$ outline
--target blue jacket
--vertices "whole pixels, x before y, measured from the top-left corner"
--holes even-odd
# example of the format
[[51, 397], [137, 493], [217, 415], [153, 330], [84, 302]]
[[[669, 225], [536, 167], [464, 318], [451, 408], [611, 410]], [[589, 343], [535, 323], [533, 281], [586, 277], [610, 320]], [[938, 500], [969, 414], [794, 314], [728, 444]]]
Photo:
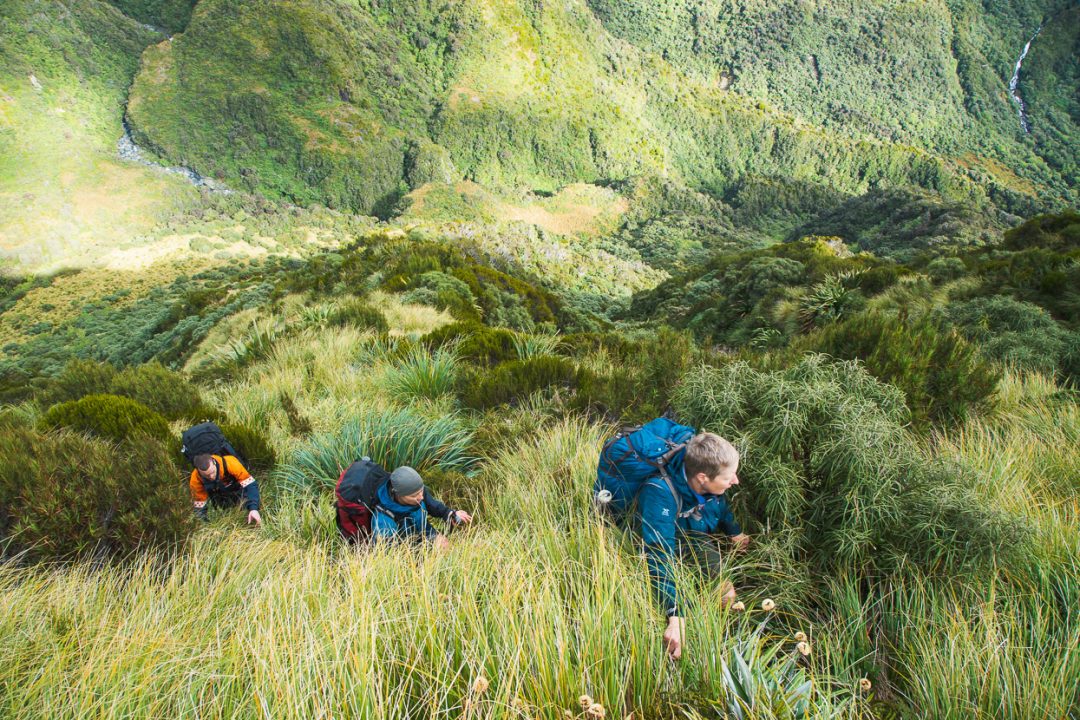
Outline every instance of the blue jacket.
[[372, 537], [389, 539], [396, 538], [404, 538], [416, 540], [432, 539], [437, 535], [437, 531], [431, 524], [428, 518], [432, 515], [444, 520], [449, 519], [453, 511], [434, 497], [429, 489], [425, 488], [424, 500], [419, 506], [411, 506], [398, 503], [390, 492], [389, 483], [384, 483], [377, 492], [377, 504], [372, 517]]
[[686, 480], [682, 453], [673, 458], [668, 466], [673, 484], [681, 499], [682, 513], [678, 513], [678, 504], [663, 479], [658, 476], [649, 480], [642, 486], [636, 502], [651, 580], [668, 616], [685, 615], [685, 609], [679, 606], [674, 579], [673, 566], [677, 551], [677, 535], [687, 532], [715, 533], [722, 532], [730, 537], [740, 534], [741, 530], [732, 513], [726, 497], [722, 495], [699, 496], [691, 490]]

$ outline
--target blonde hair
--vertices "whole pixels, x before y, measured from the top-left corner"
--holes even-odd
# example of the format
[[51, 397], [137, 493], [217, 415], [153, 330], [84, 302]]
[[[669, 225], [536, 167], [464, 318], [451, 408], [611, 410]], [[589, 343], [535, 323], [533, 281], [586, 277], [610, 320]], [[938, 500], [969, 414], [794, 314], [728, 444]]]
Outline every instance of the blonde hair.
[[687, 444], [684, 457], [684, 465], [687, 478], [693, 477], [700, 473], [705, 473], [709, 478], [713, 478], [723, 470], [737, 465], [740, 457], [738, 451], [730, 442], [716, 434], [703, 432], [694, 436]]

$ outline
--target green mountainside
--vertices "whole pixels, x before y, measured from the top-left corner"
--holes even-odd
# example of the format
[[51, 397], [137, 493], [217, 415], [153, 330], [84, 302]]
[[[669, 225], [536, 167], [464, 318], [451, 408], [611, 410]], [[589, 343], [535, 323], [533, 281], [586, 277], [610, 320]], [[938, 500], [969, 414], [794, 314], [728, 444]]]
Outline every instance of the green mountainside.
[[161, 40], [161, 35], [135, 22], [103, 2], [18, 0], [0, 6], [0, 258], [18, 268], [83, 264], [89, 257], [132, 244], [166, 220], [173, 212], [191, 204], [197, 196], [189, 184], [172, 176], [119, 160], [117, 149], [128, 90], [145, 47]]
[[[184, 33], [147, 51], [132, 93], [129, 116], [138, 138], [169, 158], [245, 189], [287, 199], [388, 216], [397, 197], [430, 181], [470, 180], [491, 187], [524, 187], [548, 191], [573, 182], [614, 182], [653, 173], [714, 194], [723, 194], [744, 176], [756, 175], [810, 182], [850, 195], [887, 185], [916, 185], [964, 201], [990, 197], [1002, 207], [1020, 213], [1075, 197], [1066, 174], [1048, 165], [1024, 136], [1006, 90], [1008, 64], [1027, 38], [1013, 33], [1054, 9], [1036, 6], [1000, 21], [963, 4], [888, 2], [868, 8], [833, 2], [752, 8], [716, 3], [500, 3], [475, 0], [454, 4], [398, 0], [387, 2], [231, 2], [203, 0]], [[1074, 137], [1076, 126], [1060, 118], [1059, 133]]]

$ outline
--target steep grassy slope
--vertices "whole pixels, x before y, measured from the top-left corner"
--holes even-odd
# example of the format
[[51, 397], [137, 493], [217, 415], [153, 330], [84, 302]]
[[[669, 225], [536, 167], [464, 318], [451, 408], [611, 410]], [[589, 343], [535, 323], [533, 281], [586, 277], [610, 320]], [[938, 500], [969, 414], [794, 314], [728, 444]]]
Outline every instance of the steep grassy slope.
[[[1029, 207], [1036, 196], [1067, 193], [1052, 173], [1019, 168], [1026, 181], [1005, 168], [974, 161], [966, 167], [936, 155], [945, 143], [911, 146], [912, 133], [892, 133], [900, 143], [867, 136], [870, 125], [807, 116], [805, 120], [779, 106], [783, 98], [732, 92], [722, 72], [693, 72], [610, 34], [592, 9], [582, 4], [497, 3], [480, 0], [451, 4], [406, 0], [378, 3], [288, 1], [238, 2], [202, 0], [184, 34], [147, 51], [128, 112], [140, 138], [173, 159], [247, 189], [278, 197], [386, 214], [404, 193], [429, 181], [471, 180], [486, 186], [524, 186], [548, 192], [571, 182], [592, 182], [655, 174], [721, 194], [747, 174], [813, 181], [847, 194], [884, 184], [916, 185], [959, 198], [978, 198], [990, 191], [1001, 204]], [[901, 106], [890, 96], [877, 102], [908, 123], [921, 123], [914, 98], [919, 86], [908, 78], [909, 94]], [[851, 87], [872, 87], [872, 76], [854, 77]], [[908, 26], [893, 18], [890, 33]], [[936, 15], [921, 20], [932, 27]], [[850, 9], [845, 17], [863, 17]]]
[[185, 181], [122, 161], [117, 157], [126, 92], [144, 48], [161, 37], [127, 18], [111, 6], [97, 0], [47, 2], [43, 0], [11, 0], [0, 5], [0, 257], [25, 266], [38, 267], [77, 262], [116, 245], [134, 240], [197, 195]]

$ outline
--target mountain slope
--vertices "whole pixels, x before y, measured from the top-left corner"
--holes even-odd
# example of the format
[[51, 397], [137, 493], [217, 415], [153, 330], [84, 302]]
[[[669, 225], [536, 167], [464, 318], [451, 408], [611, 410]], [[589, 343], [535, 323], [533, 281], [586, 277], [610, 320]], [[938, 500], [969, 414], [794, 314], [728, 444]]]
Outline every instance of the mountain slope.
[[[667, 48], [641, 47], [609, 33], [611, 14], [581, 4], [498, 3], [484, 0], [447, 4], [415, 0], [380, 2], [281, 0], [254, 2], [201, 1], [185, 33], [146, 51], [128, 113], [139, 138], [167, 157], [246, 189], [303, 203], [317, 202], [387, 216], [400, 196], [426, 182], [468, 179], [490, 187], [524, 186], [547, 192], [573, 182], [598, 182], [655, 174], [719, 194], [748, 174], [812, 181], [852, 195], [880, 185], [916, 185], [960, 199], [992, 198], [1020, 212], [1074, 193], [1035, 156], [1018, 174], [971, 151], [962, 163], [934, 133], [952, 135], [948, 119], [933, 120], [917, 113], [918, 81], [893, 83], [904, 103], [883, 91], [878, 112], [913, 126], [915, 132], [891, 132], [885, 124], [847, 118], [850, 113], [821, 118], [786, 109], [783, 96], [756, 97], [749, 78], [746, 92], [729, 90], [730, 77], [715, 68], [683, 67]], [[950, 43], [939, 37], [927, 77], [943, 85], [953, 107], [962, 96], [949, 62]], [[948, 18], [936, 14], [914, 13], [940, 36]], [[908, 27], [903, 16], [889, 17], [889, 24], [874, 31], [899, 35]], [[646, 7], [622, 2], [604, 4], [644, 18]], [[874, 85], [872, 74], [851, 77], [848, 89]], [[891, 47], [884, 44], [863, 64], [867, 70]], [[786, 77], [790, 69], [782, 62], [769, 72]], [[848, 7], [847, 15], [857, 20], [870, 16]], [[847, 38], [865, 47], [871, 36]], [[911, 140], [926, 137], [920, 149]]]
[[160, 36], [98, 0], [11, 0], [0, 5], [0, 149], [0, 258], [23, 266], [44, 267], [73, 263], [98, 252], [138, 238], [197, 195], [183, 180], [120, 160], [117, 152], [128, 85], [137, 68], [142, 50]]

